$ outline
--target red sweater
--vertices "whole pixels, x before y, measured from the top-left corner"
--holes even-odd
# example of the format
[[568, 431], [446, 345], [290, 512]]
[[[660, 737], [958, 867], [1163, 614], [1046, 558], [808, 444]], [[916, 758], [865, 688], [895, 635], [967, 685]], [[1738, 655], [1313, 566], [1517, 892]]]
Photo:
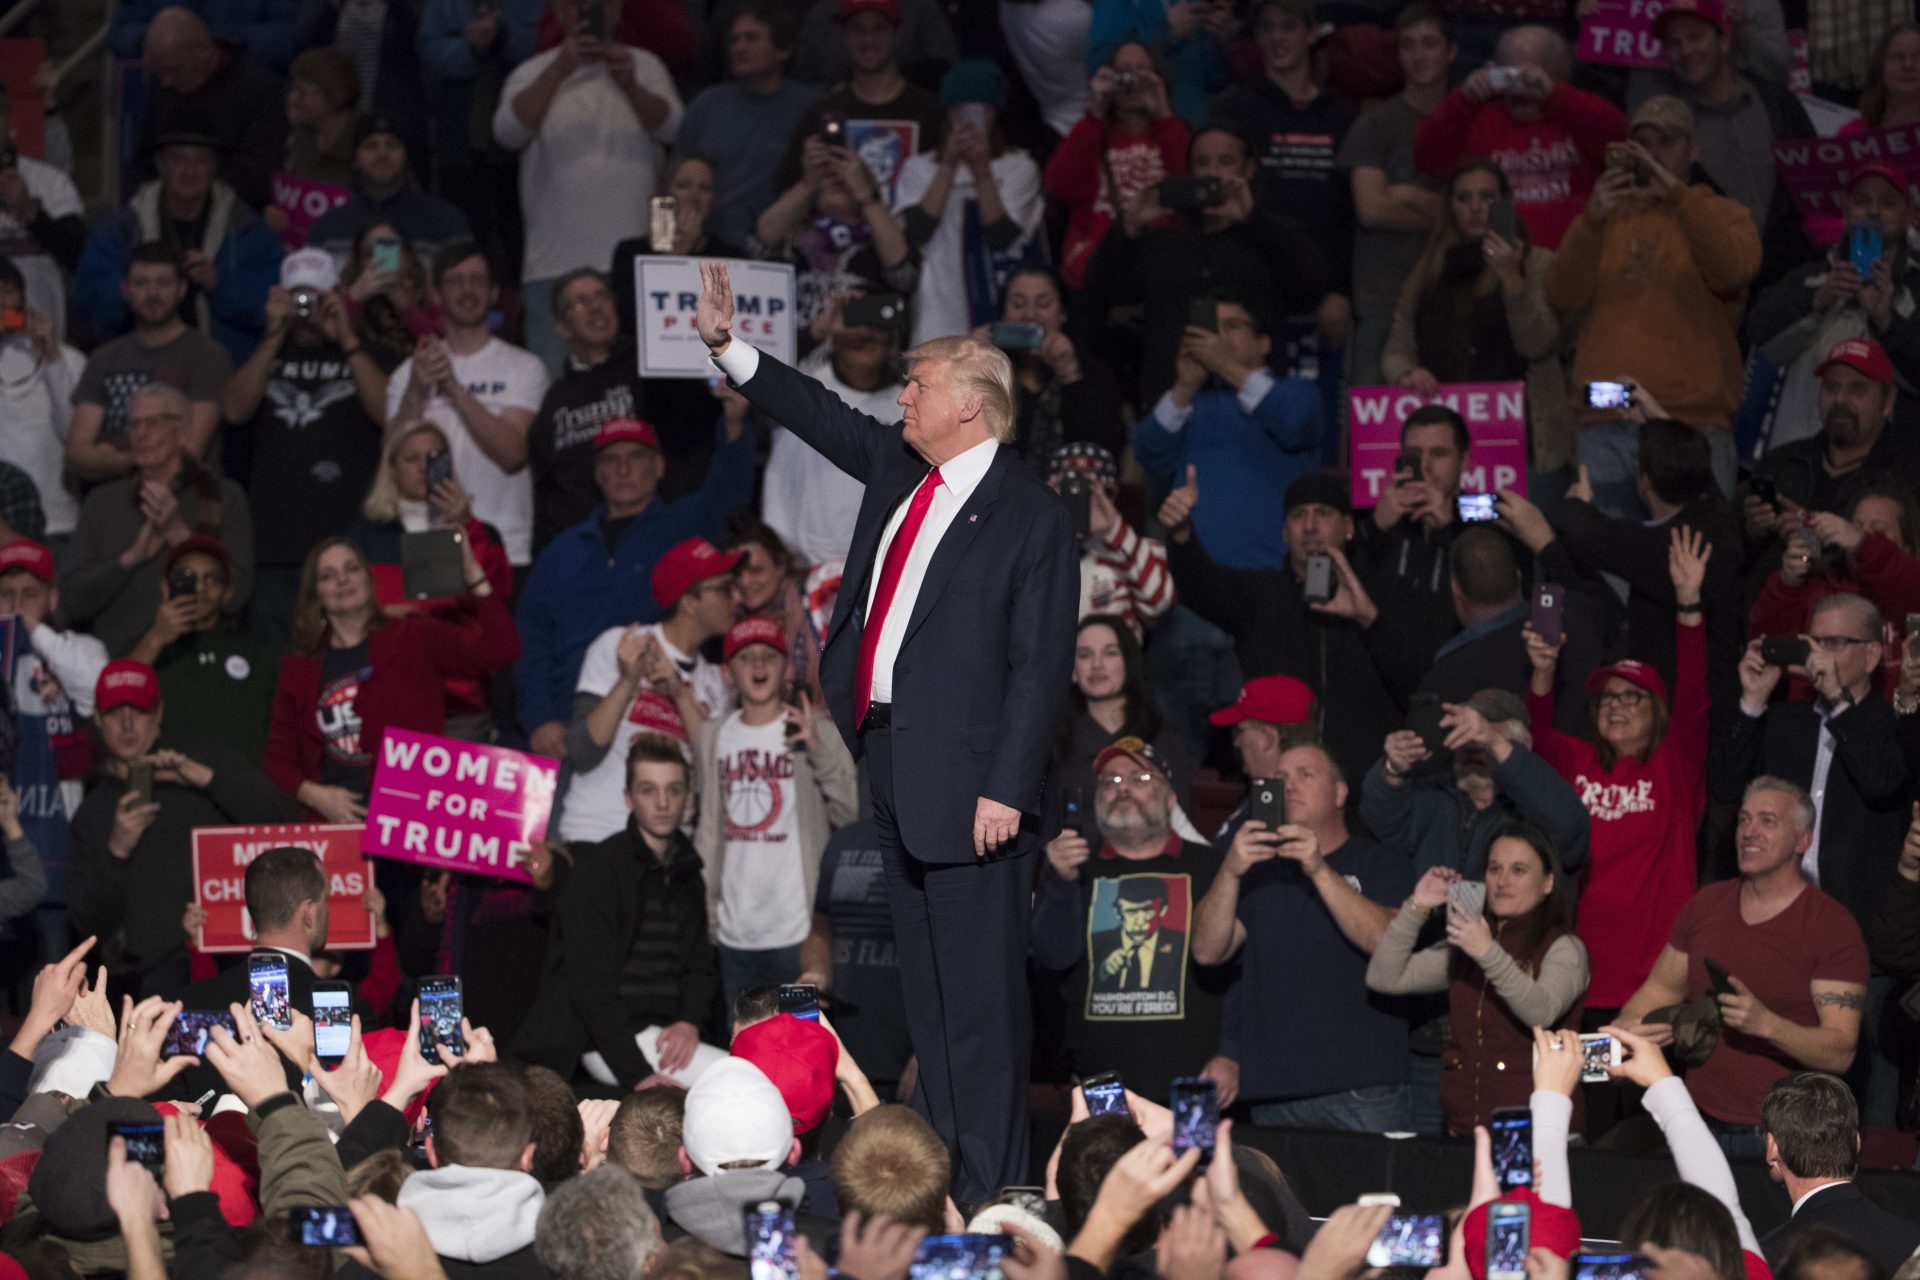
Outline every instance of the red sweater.
[[[1050, 156], [1042, 180], [1047, 195], [1069, 206], [1069, 220], [1062, 253], [1062, 276], [1069, 289], [1081, 287], [1087, 262], [1116, 215], [1113, 187], [1118, 189], [1118, 208], [1128, 207], [1141, 192], [1166, 177], [1186, 174], [1189, 129], [1177, 115], [1154, 121], [1144, 133], [1124, 132], [1089, 114], [1078, 122]], [[1103, 164], [1102, 132], [1106, 133]]]
[[1606, 144], [1627, 139], [1629, 123], [1620, 110], [1601, 97], [1560, 83], [1541, 104], [1543, 118], [1528, 123], [1513, 119], [1503, 99], [1475, 103], [1456, 87], [1415, 129], [1414, 157], [1417, 167], [1445, 182], [1466, 158], [1488, 155], [1498, 163], [1512, 186], [1516, 209], [1538, 247], [1556, 249], [1567, 228], [1581, 214], [1598, 174], [1604, 169]]
[[1610, 770], [1601, 768], [1594, 744], [1554, 729], [1552, 697], [1527, 694], [1535, 750], [1580, 793], [1591, 822], [1589, 871], [1580, 902], [1578, 933], [1590, 953], [1593, 977], [1585, 1000], [1588, 1008], [1613, 1009], [1625, 1004], [1647, 976], [1696, 886], [1695, 830], [1705, 807], [1705, 768], [1709, 739], [1706, 646], [1703, 626], [1677, 626], [1675, 699], [1665, 735], [1645, 762], [1622, 756]]
[[[1902, 647], [1907, 636], [1906, 615], [1920, 612], [1920, 561], [1910, 556], [1883, 534], [1870, 532], [1847, 562], [1854, 580], [1822, 576], [1807, 578], [1798, 588], [1784, 585], [1777, 570], [1770, 575], [1749, 611], [1750, 636], [1805, 635], [1816, 605], [1827, 596], [1845, 592], [1863, 595], [1877, 606], [1882, 616], [1883, 656], [1876, 686], [1883, 697], [1890, 698], [1898, 685]], [[1810, 687], [1802, 676], [1789, 676], [1789, 696], [1797, 701], [1811, 698]]]
[[[517, 659], [521, 643], [502, 595], [463, 598], [453, 618], [418, 613], [396, 618], [372, 633], [368, 646], [370, 673], [360, 688], [355, 708], [362, 722], [361, 740], [375, 759], [386, 727], [438, 734], [445, 726], [445, 685], [450, 677], [483, 677]], [[321, 780], [324, 742], [317, 714], [322, 667], [320, 655], [289, 651], [282, 660], [264, 764], [268, 777], [290, 794], [297, 794], [300, 783]]]

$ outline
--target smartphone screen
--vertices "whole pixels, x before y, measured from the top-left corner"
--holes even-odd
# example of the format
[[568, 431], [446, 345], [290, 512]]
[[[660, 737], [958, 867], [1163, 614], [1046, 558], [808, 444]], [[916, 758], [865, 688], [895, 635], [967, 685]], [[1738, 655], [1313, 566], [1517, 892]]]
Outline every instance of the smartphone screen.
[[1171, 1081], [1170, 1100], [1173, 1122], [1171, 1145], [1176, 1155], [1184, 1154], [1189, 1148], [1198, 1148], [1203, 1152], [1202, 1163], [1206, 1163], [1213, 1151], [1219, 1120], [1219, 1109], [1216, 1085], [1210, 1080], [1188, 1077]]
[[1525, 1280], [1525, 1263], [1529, 1248], [1530, 1208], [1526, 1203], [1495, 1202], [1489, 1206], [1487, 1229], [1486, 1280]]
[[422, 1055], [430, 1062], [442, 1062], [438, 1046], [445, 1043], [454, 1057], [464, 1054], [465, 1046], [460, 1026], [463, 1016], [463, 1000], [460, 980], [457, 976], [439, 975], [421, 979], [419, 985], [420, 1017], [419, 1037]]
[[286, 956], [275, 953], [256, 952], [248, 957], [250, 1010], [257, 1021], [269, 1023], [283, 1031], [291, 1027], [291, 1010]]
[[221, 1011], [187, 1009], [180, 1012], [169, 1028], [162, 1046], [162, 1058], [181, 1056], [204, 1057], [210, 1032], [214, 1026], [225, 1026], [230, 1034], [237, 1039], [238, 1031], [231, 1014]]
[[1603, 1254], [1577, 1253], [1569, 1260], [1571, 1280], [1640, 1280], [1643, 1258], [1628, 1253]]
[[1002, 1235], [969, 1233], [962, 1234], [930, 1236], [922, 1241], [909, 1268], [909, 1280], [1004, 1280], [1001, 1265], [1008, 1237]]
[[1495, 200], [1489, 209], [1489, 229], [1510, 243], [1517, 239], [1517, 215], [1516, 206], [1510, 197], [1500, 197]]
[[1124, 1086], [1121, 1076], [1116, 1072], [1104, 1072], [1082, 1081], [1081, 1088], [1087, 1104], [1089, 1117], [1108, 1115], [1130, 1116], [1130, 1112], [1126, 1102]]
[[1457, 513], [1460, 520], [1465, 523], [1493, 521], [1498, 519], [1498, 513], [1495, 507], [1496, 495], [1488, 493], [1464, 493], [1457, 495]]
[[346, 1205], [296, 1206], [289, 1210], [289, 1240], [298, 1247], [334, 1247], [355, 1246], [361, 1243], [351, 1211]]
[[792, 1280], [797, 1274], [796, 1229], [791, 1211], [774, 1201], [765, 1201], [746, 1210], [747, 1246], [751, 1280]]
[[1532, 1186], [1533, 1176], [1532, 1117], [1528, 1107], [1496, 1108], [1490, 1116], [1489, 1127], [1493, 1165], [1502, 1191]]
[[1630, 407], [1631, 393], [1626, 384], [1612, 381], [1598, 381], [1586, 383], [1586, 407], [1597, 409], [1625, 409]]
[[1530, 626], [1548, 645], [1558, 645], [1563, 640], [1564, 613], [1565, 607], [1564, 590], [1560, 585], [1552, 583], [1541, 583], [1536, 588], [1531, 609]]
[[798, 1018], [818, 1021], [820, 1012], [818, 988], [811, 984], [788, 984], [781, 987], [778, 994], [779, 1012], [789, 1013]]
[[400, 271], [401, 259], [401, 243], [399, 239], [389, 236], [382, 236], [372, 241], [369, 247], [369, 260], [374, 273], [382, 275], [391, 275]]
[[315, 1052], [328, 1067], [335, 1065], [347, 1055], [351, 1044], [351, 1024], [352, 1014], [349, 991], [345, 983], [317, 983], [313, 992], [313, 1027]]
[[1394, 1214], [1368, 1249], [1366, 1260], [1369, 1267], [1396, 1267], [1433, 1268], [1444, 1264], [1448, 1231], [1446, 1216], [1439, 1214]]
[[1582, 1078], [1584, 1082], [1603, 1083], [1612, 1079], [1608, 1067], [1618, 1061], [1618, 1045], [1611, 1036], [1593, 1033], [1579, 1035], [1583, 1059]]
[[142, 1165], [159, 1181], [164, 1175], [165, 1155], [164, 1128], [162, 1124], [156, 1123], [117, 1123], [109, 1125], [109, 1136], [119, 1136], [125, 1141], [126, 1158]]

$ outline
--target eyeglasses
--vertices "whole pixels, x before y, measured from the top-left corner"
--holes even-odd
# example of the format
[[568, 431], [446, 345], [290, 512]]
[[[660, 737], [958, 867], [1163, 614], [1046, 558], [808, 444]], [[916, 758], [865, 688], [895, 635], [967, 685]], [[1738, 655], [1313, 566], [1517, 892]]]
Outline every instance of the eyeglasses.
[[1651, 696], [1644, 690], [1636, 688], [1607, 691], [1598, 695], [1597, 701], [1601, 706], [1616, 705], [1627, 707], [1637, 706]]
[[1152, 785], [1156, 780], [1156, 774], [1143, 770], [1133, 774], [1112, 773], [1101, 776], [1096, 780], [1099, 786], [1110, 789], [1125, 787], [1130, 785], [1144, 787]]
[[562, 314], [568, 314], [586, 307], [603, 308], [612, 308], [614, 301], [613, 294], [603, 289], [572, 296], [562, 308]]
[[1842, 635], [1809, 635], [1810, 643], [1829, 653], [1837, 653], [1852, 645], [1866, 645], [1876, 643], [1876, 639], [1864, 639]]

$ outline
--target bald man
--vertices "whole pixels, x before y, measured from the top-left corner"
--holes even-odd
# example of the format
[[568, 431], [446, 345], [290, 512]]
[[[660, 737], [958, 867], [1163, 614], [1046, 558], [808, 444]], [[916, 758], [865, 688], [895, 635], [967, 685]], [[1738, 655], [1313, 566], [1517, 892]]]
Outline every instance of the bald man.
[[143, 122], [135, 163], [137, 179], [156, 177], [154, 160], [159, 122], [192, 119], [196, 130], [218, 139], [218, 175], [257, 211], [271, 202], [271, 173], [282, 165], [289, 129], [284, 112], [284, 94], [271, 76], [247, 58], [242, 49], [215, 42], [203, 19], [188, 9], [176, 6], [160, 10], [149, 24], [142, 49], [143, 66], [152, 88]]

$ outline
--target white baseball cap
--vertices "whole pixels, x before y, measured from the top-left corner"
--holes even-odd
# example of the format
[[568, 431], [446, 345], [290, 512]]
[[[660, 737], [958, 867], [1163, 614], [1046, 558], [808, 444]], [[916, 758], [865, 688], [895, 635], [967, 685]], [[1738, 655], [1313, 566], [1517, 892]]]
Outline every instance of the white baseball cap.
[[730, 1056], [712, 1065], [687, 1093], [682, 1128], [682, 1141], [691, 1162], [707, 1176], [719, 1176], [725, 1166], [751, 1161], [760, 1168], [778, 1167], [789, 1153], [794, 1139], [792, 1119], [781, 1093], [762, 1070], [744, 1059]]
[[280, 286], [290, 289], [306, 287], [322, 291], [333, 290], [339, 282], [338, 273], [331, 255], [317, 248], [305, 248], [289, 254], [283, 259], [280, 274]]

